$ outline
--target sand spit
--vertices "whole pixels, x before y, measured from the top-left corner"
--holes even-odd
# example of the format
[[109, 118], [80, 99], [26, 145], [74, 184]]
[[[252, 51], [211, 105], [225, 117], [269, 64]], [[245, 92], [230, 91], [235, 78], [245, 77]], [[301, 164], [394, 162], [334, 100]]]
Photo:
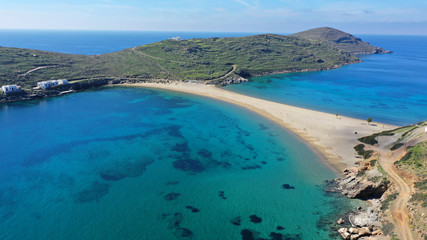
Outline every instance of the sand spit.
[[124, 84], [126, 86], [163, 89], [199, 95], [224, 101], [244, 107], [265, 117], [288, 129], [302, 138], [320, 152], [337, 171], [341, 172], [344, 168], [354, 166], [355, 162], [359, 160], [353, 147], [358, 144], [357, 138], [364, 136], [370, 135], [377, 132], [394, 129], [396, 126], [373, 122], [369, 124], [364, 120], [352, 118], [311, 110], [265, 100], [236, 93], [225, 90], [212, 85], [176, 82], [168, 84], [164, 83], [146, 83]]

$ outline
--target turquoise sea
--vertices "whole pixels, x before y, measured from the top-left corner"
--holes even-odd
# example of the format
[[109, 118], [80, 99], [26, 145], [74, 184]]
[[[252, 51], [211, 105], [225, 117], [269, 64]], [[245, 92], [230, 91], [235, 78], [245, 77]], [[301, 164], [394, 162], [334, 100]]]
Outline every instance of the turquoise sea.
[[288, 239], [330, 239], [329, 225], [350, 202], [336, 195], [329, 195], [322, 191], [322, 181], [336, 177], [307, 146], [287, 131], [257, 115], [235, 106], [205, 98], [177, 93], [133, 88], [107, 88], [37, 101], [0, 106], [0, 124], [2, 128], [0, 138], [0, 220], [0, 239], [252, 239], [241, 237], [253, 234], [266, 239], [274, 239], [281, 234]]
[[[0, 105], [0, 229], [0, 239], [277, 239], [335, 239], [338, 235], [329, 229], [343, 212], [359, 203], [322, 191], [323, 181], [337, 177], [309, 147], [287, 131], [264, 118], [233, 105], [201, 97], [166, 91], [116, 87], [100, 89], [37, 101]], [[361, 36], [377, 45], [392, 50], [394, 54], [361, 56], [365, 62], [326, 72], [289, 74], [255, 78], [247, 84], [231, 86], [227, 89], [295, 105], [361, 118], [371, 117], [375, 120], [398, 124], [417, 122], [426, 118], [425, 67], [425, 37], [375, 36]], [[242, 33], [189, 33], [21, 31], [0, 30], [0, 46], [21, 47], [80, 54], [100, 54], [180, 35], [184, 38], [251, 35]], [[404, 43], [409, 40], [414, 41], [409, 45]]]

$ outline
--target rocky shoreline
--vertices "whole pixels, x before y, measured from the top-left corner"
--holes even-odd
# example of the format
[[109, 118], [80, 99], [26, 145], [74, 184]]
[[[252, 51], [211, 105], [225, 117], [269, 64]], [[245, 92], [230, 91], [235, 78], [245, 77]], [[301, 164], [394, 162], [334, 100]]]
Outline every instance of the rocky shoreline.
[[340, 227], [337, 231], [343, 239], [348, 239], [352, 240], [359, 239], [379, 239], [386, 238], [382, 230], [382, 221], [383, 213], [381, 209], [382, 204], [381, 199], [384, 193], [389, 187], [389, 181], [381, 175], [375, 167], [371, 166], [370, 162], [359, 162], [359, 166], [343, 170], [343, 178], [337, 178], [331, 181], [327, 181], [326, 184], [325, 191], [330, 192], [338, 192], [351, 199], [359, 199], [367, 202], [368, 207], [365, 208], [359, 207], [347, 215], [346, 219], [341, 218], [336, 222]]
[[[27, 91], [16, 92], [11, 94], [5, 95], [0, 95], [0, 103], [10, 103], [14, 102], [35, 100], [50, 97], [60, 96], [60, 95], [72, 93], [94, 88], [111, 85], [115, 85], [129, 83], [153, 82], [160, 83], [167, 83], [171, 84], [177, 81], [176, 80], [160, 79], [131, 79], [123, 78], [119, 79], [113, 78], [103, 78], [99, 79], [86, 79], [70, 83], [70, 84], [54, 86], [54, 87], [47, 89], [42, 89]], [[220, 86], [224, 86], [234, 84], [238, 84], [243, 83], [248, 81], [248, 79], [238, 76], [231, 76], [222, 80], [218, 81], [192, 81], [201, 84], [211, 84]]]

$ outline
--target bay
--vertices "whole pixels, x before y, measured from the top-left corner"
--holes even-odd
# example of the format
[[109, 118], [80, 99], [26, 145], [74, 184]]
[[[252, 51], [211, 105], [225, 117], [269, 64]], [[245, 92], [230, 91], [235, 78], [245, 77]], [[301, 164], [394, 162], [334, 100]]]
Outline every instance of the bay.
[[[0, 109], [0, 124], [2, 132], [0, 136], [0, 217], [0, 239], [242, 239], [242, 231], [251, 231], [267, 240], [272, 232], [296, 239], [334, 239], [338, 233], [328, 231], [336, 216], [351, 206], [351, 202], [337, 195], [326, 194], [321, 187], [324, 181], [335, 177], [334, 173], [323, 164], [318, 156], [296, 137], [268, 120], [239, 107], [210, 99], [184, 94], [133, 88], [106, 88], [37, 101], [2, 105]], [[259, 223], [251, 221], [252, 214], [262, 219]], [[231, 224], [240, 218], [240, 225]], [[285, 229], [278, 231], [279, 225]]]

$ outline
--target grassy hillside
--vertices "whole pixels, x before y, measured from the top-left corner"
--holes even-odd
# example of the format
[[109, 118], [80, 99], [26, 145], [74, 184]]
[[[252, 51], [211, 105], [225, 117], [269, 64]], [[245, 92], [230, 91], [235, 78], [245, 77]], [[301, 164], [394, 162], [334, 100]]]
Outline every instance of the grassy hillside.
[[325, 27], [321, 27], [301, 32], [291, 35], [292, 36], [307, 39], [321, 41], [329, 44], [345, 52], [352, 54], [363, 54], [384, 53], [388, 53], [391, 51], [386, 51], [385, 49], [371, 45], [352, 35], [333, 28]]
[[171, 71], [174, 74], [182, 78], [210, 79], [222, 76], [225, 72], [230, 71], [233, 64], [238, 66], [236, 73], [242, 76], [264, 74], [279, 71], [286, 71], [321, 68], [324, 69], [331, 68], [336, 65], [347, 64], [358, 60], [349, 55], [336, 50], [327, 44], [291, 37], [269, 34], [237, 38], [225, 38], [193, 39], [185, 41], [179, 41], [169, 40], [138, 47], [135, 51], [157, 57], [154, 60]]
[[18, 84], [25, 87], [34, 86], [37, 81], [64, 78], [71, 80], [102, 78], [106, 77], [139, 80], [145, 79], [198, 80], [207, 80], [216, 79], [226, 75], [246, 77], [276, 72], [326, 69], [335, 68], [341, 65], [354, 63], [360, 60], [329, 45], [321, 42], [278, 35], [266, 34], [239, 38], [218, 38], [181, 40], [167, 40], [108, 54], [89, 56], [57, 53], [35, 50], [0, 47], [0, 85], [9, 84]]

